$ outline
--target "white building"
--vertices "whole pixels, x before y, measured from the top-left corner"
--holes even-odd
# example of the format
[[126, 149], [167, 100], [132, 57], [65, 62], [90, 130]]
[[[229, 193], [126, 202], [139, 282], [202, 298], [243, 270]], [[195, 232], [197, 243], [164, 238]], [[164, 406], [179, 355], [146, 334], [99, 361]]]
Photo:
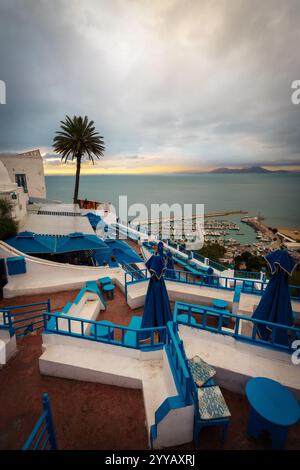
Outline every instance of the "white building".
[[17, 183], [17, 185], [24, 188], [24, 192], [28, 194], [29, 197], [40, 198], [46, 198], [46, 190], [44, 173], [43, 160], [39, 150], [33, 150], [20, 154], [4, 153], [0, 153], [0, 159], [7, 169], [11, 182]]
[[26, 219], [27, 210], [28, 194], [24, 192], [23, 187], [19, 187], [16, 183], [11, 181], [7, 169], [0, 159], [0, 199], [4, 199], [9, 201], [12, 207], [12, 216], [18, 223], [22, 223]]

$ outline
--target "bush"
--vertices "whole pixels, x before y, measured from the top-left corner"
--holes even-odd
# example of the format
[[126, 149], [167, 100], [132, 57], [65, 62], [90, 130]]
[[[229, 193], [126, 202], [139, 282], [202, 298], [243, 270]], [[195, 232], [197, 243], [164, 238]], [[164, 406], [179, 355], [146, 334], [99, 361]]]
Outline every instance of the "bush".
[[196, 251], [196, 253], [197, 253], [212, 260], [213, 261], [219, 262], [220, 258], [222, 258], [227, 250], [222, 246], [217, 243], [210, 243], [208, 242], [204, 244], [204, 245], [201, 249]]
[[267, 262], [263, 256], [259, 256], [253, 255], [250, 253], [246, 251], [247, 252], [244, 252], [240, 255], [234, 258], [234, 262], [236, 270], [237, 268], [238, 270], [241, 263], [245, 263], [246, 267], [246, 270], [250, 272], [259, 271], [263, 268], [267, 268], [268, 266]]
[[10, 202], [3, 199], [0, 199], [0, 240], [4, 240], [15, 235], [17, 235], [16, 234], [18, 230], [18, 225], [11, 215], [11, 210], [12, 208]]

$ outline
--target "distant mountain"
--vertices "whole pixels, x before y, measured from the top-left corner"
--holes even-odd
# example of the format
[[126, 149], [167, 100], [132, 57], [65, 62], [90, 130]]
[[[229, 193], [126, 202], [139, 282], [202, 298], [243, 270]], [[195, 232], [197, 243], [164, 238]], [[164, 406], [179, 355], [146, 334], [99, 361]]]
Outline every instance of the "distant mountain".
[[218, 168], [211, 171], [210, 172], [210, 173], [219, 174], [231, 174], [250, 173], [262, 174], [267, 173], [287, 173], [287, 171], [283, 170], [278, 170], [274, 171], [268, 170], [263, 167], [259, 166], [253, 166], [251, 167], [238, 169], [236, 168]]

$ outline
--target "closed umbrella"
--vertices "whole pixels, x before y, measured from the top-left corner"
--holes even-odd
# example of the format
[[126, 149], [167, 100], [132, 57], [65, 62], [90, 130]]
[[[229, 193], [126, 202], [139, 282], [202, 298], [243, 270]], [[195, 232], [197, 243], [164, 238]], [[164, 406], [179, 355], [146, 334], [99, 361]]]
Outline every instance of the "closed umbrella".
[[[289, 254], [286, 250], [277, 250], [267, 255], [265, 258], [269, 265], [271, 272], [271, 277], [265, 290], [262, 296], [259, 304], [252, 317], [258, 319], [288, 326], [293, 326], [293, 315], [288, 283], [288, 278], [292, 273], [297, 263]], [[274, 340], [277, 344], [288, 345], [288, 335], [287, 330], [280, 328], [276, 328], [274, 335]], [[265, 340], [269, 340], [271, 334], [272, 328], [264, 325], [257, 324], [257, 330], [260, 337]]]
[[173, 256], [170, 250], [167, 253], [166, 276], [169, 279], [176, 279], [176, 274], [174, 268], [174, 263]]
[[[160, 255], [152, 255], [146, 263], [146, 267], [150, 271], [151, 275], [146, 296], [142, 321], [141, 328], [149, 328], [166, 326], [168, 322], [172, 320], [172, 314], [168, 295], [163, 276], [166, 268]], [[149, 333], [145, 333], [141, 335], [141, 339], [145, 339], [149, 337]]]

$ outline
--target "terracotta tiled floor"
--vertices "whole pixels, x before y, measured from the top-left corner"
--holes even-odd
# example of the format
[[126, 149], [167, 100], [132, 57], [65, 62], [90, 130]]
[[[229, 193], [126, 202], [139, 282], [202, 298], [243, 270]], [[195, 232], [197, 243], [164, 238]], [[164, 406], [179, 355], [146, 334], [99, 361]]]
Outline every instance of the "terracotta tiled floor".
[[[105, 385], [54, 378], [40, 375], [38, 367], [38, 359], [41, 354], [41, 335], [31, 334], [18, 342], [18, 352], [0, 372], [0, 449], [19, 449], [33, 426], [41, 411], [41, 396], [44, 391], [48, 392], [51, 399], [58, 443], [61, 449], [147, 449], [147, 436], [142, 391]], [[246, 439], [248, 408], [246, 397], [224, 390], [224, 396], [232, 414], [228, 435], [224, 449], [266, 449], [270, 446], [269, 441], [263, 439], [258, 442]], [[99, 319], [107, 319], [115, 323], [125, 325], [129, 324], [132, 315], [142, 314], [142, 309], [131, 311], [125, 302], [124, 295], [116, 288], [115, 300], [107, 302], [107, 311], [100, 313]], [[208, 428], [201, 433], [200, 449], [220, 449], [220, 431], [216, 428]], [[53, 310], [58, 310], [75, 298], [77, 291], [49, 294]], [[48, 299], [48, 294], [39, 296], [23, 297], [1, 301], [0, 306], [29, 303]], [[287, 448], [292, 449], [300, 449], [300, 423], [290, 429]], [[192, 449], [194, 444], [190, 443], [180, 447], [180, 449]]]

